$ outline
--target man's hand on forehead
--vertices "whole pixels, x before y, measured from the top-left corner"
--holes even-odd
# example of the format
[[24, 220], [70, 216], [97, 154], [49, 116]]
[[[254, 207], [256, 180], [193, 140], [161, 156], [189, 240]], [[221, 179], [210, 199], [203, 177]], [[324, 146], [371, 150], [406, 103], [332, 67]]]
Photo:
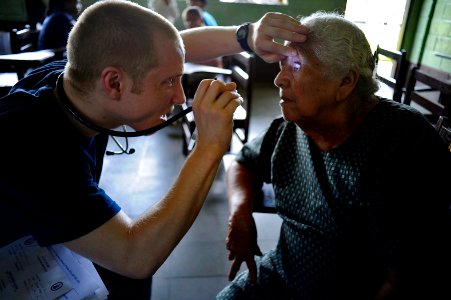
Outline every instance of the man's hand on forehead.
[[277, 40], [287, 41], [288, 42], [301, 43], [306, 41], [309, 30], [308, 28], [304, 26], [296, 19], [281, 13], [267, 13], [257, 22], [251, 25], [251, 39], [254, 51], [259, 56], [268, 63], [277, 62], [285, 57], [297, 55], [297, 51], [288, 45], [277, 42]]

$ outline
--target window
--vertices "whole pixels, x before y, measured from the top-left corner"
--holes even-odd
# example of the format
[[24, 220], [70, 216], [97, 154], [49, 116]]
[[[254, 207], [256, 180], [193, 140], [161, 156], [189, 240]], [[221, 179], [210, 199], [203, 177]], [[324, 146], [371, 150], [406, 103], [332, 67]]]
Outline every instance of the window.
[[373, 51], [375, 50], [378, 44], [383, 48], [393, 50], [398, 50], [401, 42], [406, 14], [406, 6], [408, 1], [404, 0], [347, 0], [345, 14], [345, 18], [357, 24], [365, 34]]

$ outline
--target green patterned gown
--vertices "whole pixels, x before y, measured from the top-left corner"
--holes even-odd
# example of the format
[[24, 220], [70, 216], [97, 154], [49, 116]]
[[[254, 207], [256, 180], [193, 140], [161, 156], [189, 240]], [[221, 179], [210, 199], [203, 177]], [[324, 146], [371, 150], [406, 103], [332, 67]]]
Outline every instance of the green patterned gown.
[[[451, 198], [449, 189], [444, 187], [451, 182], [450, 156], [435, 130], [421, 114], [392, 100], [380, 99], [379, 103], [369, 114], [353, 135], [344, 143], [331, 151], [320, 152], [298, 126], [280, 119], [274, 120], [269, 129], [243, 147], [236, 159], [258, 175], [261, 181], [271, 182], [274, 188], [277, 212], [283, 220], [277, 247], [257, 259], [258, 281], [256, 286], [247, 285], [247, 271], [242, 273], [218, 295], [216, 299], [370, 299], [380, 287], [387, 274], [387, 265], [402, 271], [404, 280], [400, 284], [399, 295], [406, 298], [409, 293], [428, 293], [427, 285], [438, 279], [429, 274], [448, 264], [449, 258], [446, 254], [443, 236], [451, 237], [449, 229], [449, 205]], [[440, 168], [449, 170], [445, 178], [438, 175]], [[424, 285], [424, 290], [416, 288]]]

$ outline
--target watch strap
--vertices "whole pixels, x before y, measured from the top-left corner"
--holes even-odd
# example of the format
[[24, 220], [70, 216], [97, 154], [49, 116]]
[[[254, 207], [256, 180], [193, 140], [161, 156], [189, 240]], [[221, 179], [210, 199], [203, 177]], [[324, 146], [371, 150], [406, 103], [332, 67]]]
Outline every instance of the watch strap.
[[236, 32], [236, 37], [238, 42], [243, 50], [249, 53], [253, 53], [253, 51], [249, 46], [247, 40], [249, 33], [249, 26], [251, 23], [249, 22], [247, 22], [239, 26]]

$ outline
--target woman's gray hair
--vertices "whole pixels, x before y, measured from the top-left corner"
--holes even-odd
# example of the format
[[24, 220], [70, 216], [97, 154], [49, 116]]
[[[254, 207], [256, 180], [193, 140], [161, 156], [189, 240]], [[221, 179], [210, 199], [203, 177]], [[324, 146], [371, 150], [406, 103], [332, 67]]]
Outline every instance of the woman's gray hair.
[[372, 52], [369, 44], [364, 34], [359, 27], [339, 14], [334, 12], [327, 12], [319, 11], [305, 17], [300, 17], [300, 22], [311, 30], [308, 35], [307, 41], [303, 43], [297, 43], [293, 46], [302, 48], [313, 54], [324, 66], [326, 71], [325, 76], [329, 78], [335, 78], [345, 76], [350, 70], [354, 68], [359, 72], [360, 76], [356, 88], [357, 92], [361, 95], [367, 97], [374, 94], [379, 88], [378, 83], [375, 79], [373, 73], [375, 66]]

